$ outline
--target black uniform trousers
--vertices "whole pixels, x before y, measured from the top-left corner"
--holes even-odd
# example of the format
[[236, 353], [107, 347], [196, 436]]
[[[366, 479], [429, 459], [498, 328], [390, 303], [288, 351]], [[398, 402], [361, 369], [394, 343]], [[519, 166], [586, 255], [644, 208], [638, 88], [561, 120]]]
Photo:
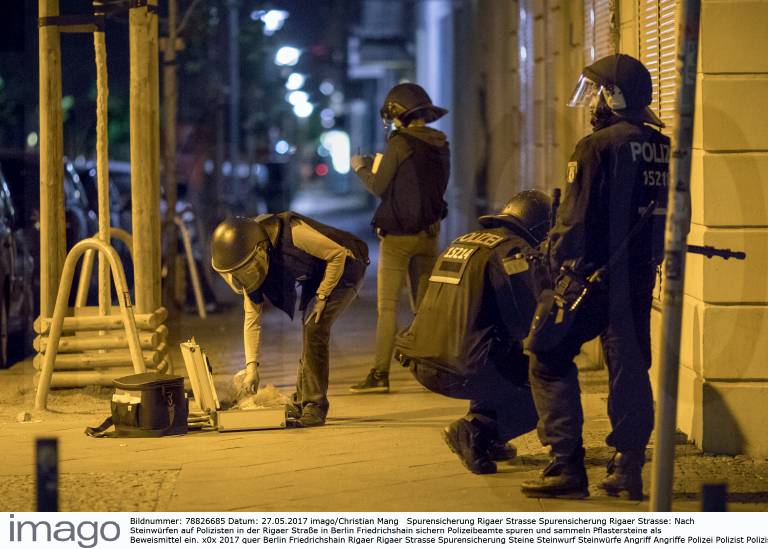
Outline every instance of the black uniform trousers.
[[645, 265], [629, 274], [627, 266], [623, 265], [611, 273], [607, 286], [592, 293], [577, 312], [570, 331], [559, 344], [550, 350], [532, 355], [529, 375], [539, 416], [538, 433], [542, 444], [551, 446], [553, 457], [567, 458], [582, 446], [583, 413], [576, 367], [573, 360], [580, 350], [583, 343], [600, 336], [609, 376], [608, 413], [612, 429], [606, 440], [607, 444], [619, 451], [624, 451], [645, 448], [653, 428], [653, 399], [648, 370], [651, 363], [650, 314], [656, 271], [655, 265]]
[[451, 397], [470, 401], [469, 410], [464, 417], [480, 427], [487, 438], [504, 442], [531, 431], [536, 427], [538, 418], [530, 387], [521, 376], [515, 376], [508, 372], [526, 371], [529, 359], [521, 352], [513, 352], [502, 358], [498, 357], [487, 364], [482, 375], [475, 375], [469, 381], [450, 373], [421, 364], [416, 360], [411, 360], [410, 367], [414, 377], [428, 389]]

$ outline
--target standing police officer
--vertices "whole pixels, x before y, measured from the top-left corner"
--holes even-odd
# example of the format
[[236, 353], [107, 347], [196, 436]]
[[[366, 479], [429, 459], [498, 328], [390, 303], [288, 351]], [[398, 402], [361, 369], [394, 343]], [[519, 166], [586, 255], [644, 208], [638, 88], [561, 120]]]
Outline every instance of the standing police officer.
[[243, 384], [246, 391], [256, 393], [259, 385], [259, 355], [261, 336], [261, 313], [265, 298], [292, 319], [296, 308], [298, 283], [302, 289], [298, 309], [303, 312], [303, 350], [298, 372], [293, 406], [288, 406], [288, 415], [300, 428], [324, 425], [328, 409], [329, 343], [331, 326], [358, 293], [368, 262], [367, 245], [354, 235], [293, 212], [284, 212], [279, 214], [266, 214], [257, 218], [234, 217], [224, 220], [214, 231], [211, 241], [212, 266], [244, 300], [244, 338], [246, 373]]
[[411, 326], [397, 338], [396, 345], [400, 361], [409, 367], [418, 381], [430, 390], [450, 397], [470, 400], [468, 413], [445, 428], [443, 435], [448, 446], [472, 473], [496, 473], [496, 461], [514, 458], [516, 451], [507, 441], [532, 430], [536, 425], [537, 417], [528, 382], [528, 358], [523, 354], [521, 342], [527, 333], [546, 271], [535, 248], [546, 236], [550, 225], [551, 199], [541, 191], [529, 190], [515, 195], [498, 215], [483, 216], [479, 220], [484, 229], [463, 235], [454, 240], [438, 259], [430, 277], [428, 288]]
[[450, 169], [450, 153], [445, 134], [426, 125], [444, 116], [449, 111], [433, 104], [427, 92], [417, 84], [404, 83], [394, 86], [388, 93], [380, 112], [386, 127], [394, 127], [379, 165], [374, 167], [371, 158], [357, 155], [351, 157], [351, 166], [367, 189], [382, 200], [371, 221], [381, 241], [377, 275], [377, 322], [375, 355], [373, 367], [364, 379], [349, 388], [356, 393], [389, 392], [389, 372], [397, 326], [397, 307], [402, 290], [407, 284], [413, 313], [417, 309], [438, 251], [439, 222], [446, 216], [447, 206], [443, 196], [447, 186]]
[[[574, 276], [584, 279], [613, 259], [606, 281], [590, 288], [589, 294], [576, 310], [563, 337], [538, 345], [532, 331], [528, 346], [532, 354], [530, 378], [539, 418], [539, 435], [543, 444], [551, 446], [552, 460], [538, 479], [524, 482], [521, 490], [530, 497], [555, 497], [580, 498], [589, 496], [582, 437], [583, 417], [577, 371], [573, 361], [583, 343], [600, 335], [609, 375], [608, 412], [612, 429], [605, 442], [616, 450], [608, 465], [608, 475], [598, 486], [609, 495], [643, 499], [641, 471], [645, 460], [645, 449], [653, 427], [653, 401], [648, 371], [651, 361], [650, 334], [650, 312], [656, 272], [662, 258], [670, 141], [656, 129], [664, 125], [649, 108], [652, 98], [651, 76], [641, 62], [623, 53], [602, 58], [584, 69], [568, 106], [590, 105], [593, 132], [578, 143], [568, 166], [566, 191], [549, 238], [549, 263], [554, 277], [566, 266]], [[630, 243], [626, 237], [652, 202], [657, 205], [651, 217], [642, 223]], [[563, 278], [555, 279], [555, 289]]]

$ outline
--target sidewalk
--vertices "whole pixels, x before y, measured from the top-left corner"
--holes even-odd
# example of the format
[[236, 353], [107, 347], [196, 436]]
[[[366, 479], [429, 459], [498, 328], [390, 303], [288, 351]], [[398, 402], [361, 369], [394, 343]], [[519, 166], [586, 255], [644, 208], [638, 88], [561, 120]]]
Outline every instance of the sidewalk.
[[[191, 433], [186, 436], [151, 439], [90, 439], [83, 434], [84, 427], [97, 424], [108, 414], [110, 390], [53, 391], [47, 412], [33, 415], [33, 422], [17, 423], [17, 413], [32, 409], [31, 359], [0, 373], [0, 452], [2, 456], [0, 511], [33, 511], [33, 444], [37, 436], [59, 437], [62, 510], [77, 511], [633, 511], [648, 509], [648, 502], [628, 502], [596, 495], [581, 501], [527, 499], [520, 494], [520, 482], [535, 475], [549, 461], [534, 432], [515, 440], [520, 456], [513, 462], [500, 464], [498, 474], [479, 476], [468, 473], [441, 440], [441, 427], [464, 413], [467, 403], [426, 392], [405, 370], [393, 365], [391, 393], [383, 395], [352, 395], [347, 388], [369, 370], [375, 323], [375, 281], [373, 268], [361, 296], [338, 321], [333, 331], [329, 422], [322, 428], [230, 433]], [[679, 444], [675, 478], [674, 510], [697, 511], [700, 482], [728, 481], [732, 510], [768, 511], [768, 462], [742, 458], [703, 456], [693, 446]], [[184, 370], [177, 343], [192, 336], [208, 351], [220, 395], [228, 395], [231, 375], [243, 367], [242, 314], [237, 305], [204, 321], [188, 315], [171, 327], [176, 372]], [[270, 310], [265, 315], [262, 383], [272, 383], [286, 393], [291, 392], [301, 347], [301, 332], [298, 320], [292, 323], [280, 311]], [[603, 371], [581, 372], [584, 407], [588, 473], [593, 484], [602, 478], [609, 453], [602, 443], [609, 427], [605, 411], [606, 381]], [[647, 494], [652, 467], [645, 468]]]

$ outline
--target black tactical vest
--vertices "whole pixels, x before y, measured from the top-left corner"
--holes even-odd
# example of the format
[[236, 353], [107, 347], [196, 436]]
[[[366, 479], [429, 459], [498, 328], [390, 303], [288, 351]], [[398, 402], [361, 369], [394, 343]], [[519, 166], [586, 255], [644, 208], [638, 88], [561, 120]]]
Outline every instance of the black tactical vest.
[[291, 211], [269, 216], [259, 220], [269, 233], [276, 225], [277, 233], [276, 239], [269, 253], [269, 266], [266, 278], [260, 288], [248, 295], [254, 303], [261, 303], [265, 295], [272, 304], [293, 318], [296, 307], [297, 294], [296, 285], [301, 286], [302, 290], [299, 309], [303, 311], [316, 292], [325, 272], [326, 262], [305, 252], [294, 245], [290, 225], [292, 219], [300, 220], [330, 239], [348, 249], [354, 254], [354, 258], [347, 257], [343, 274], [339, 282], [338, 287], [351, 287], [357, 285], [364, 275], [366, 267], [369, 262], [367, 244], [350, 233], [331, 227]]

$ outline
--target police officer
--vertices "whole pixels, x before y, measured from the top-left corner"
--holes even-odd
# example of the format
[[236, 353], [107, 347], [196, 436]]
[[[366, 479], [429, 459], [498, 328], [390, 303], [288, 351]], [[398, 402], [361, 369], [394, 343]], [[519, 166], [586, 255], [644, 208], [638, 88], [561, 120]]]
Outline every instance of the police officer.
[[329, 343], [331, 326], [358, 293], [368, 262], [367, 244], [353, 235], [293, 212], [284, 212], [279, 214], [266, 214], [256, 218], [234, 217], [221, 222], [213, 233], [211, 244], [212, 266], [236, 293], [243, 295], [244, 307], [244, 338], [246, 374], [242, 384], [247, 392], [256, 393], [259, 385], [259, 353], [261, 337], [261, 314], [265, 298], [292, 319], [296, 308], [298, 283], [301, 287], [298, 309], [303, 312], [303, 351], [299, 366], [294, 401], [288, 408], [288, 415], [300, 428], [324, 425], [328, 409]]
[[384, 125], [394, 127], [379, 165], [373, 165], [371, 157], [353, 156], [351, 160], [352, 167], [366, 188], [381, 200], [371, 222], [381, 240], [377, 274], [377, 314], [376, 345], [373, 367], [364, 379], [349, 388], [356, 393], [389, 392], [389, 372], [397, 326], [397, 307], [402, 289], [408, 285], [412, 311], [416, 311], [438, 251], [439, 222], [447, 215], [447, 205], [443, 198], [448, 182], [450, 167], [450, 153], [445, 134], [426, 125], [446, 115], [447, 110], [434, 105], [424, 89], [412, 82], [395, 85], [388, 93], [380, 112]]
[[[578, 276], [586, 277], [615, 259], [604, 283], [594, 286], [574, 315], [565, 336], [538, 349], [532, 344], [530, 378], [540, 422], [539, 435], [543, 444], [551, 446], [552, 460], [537, 479], [523, 483], [522, 492], [531, 497], [583, 498], [589, 495], [582, 436], [583, 417], [577, 371], [573, 361], [583, 343], [600, 335], [609, 375], [608, 413], [612, 429], [605, 442], [616, 451], [608, 464], [608, 476], [598, 485], [607, 495], [643, 498], [641, 472], [645, 459], [645, 450], [653, 425], [653, 404], [648, 370], [650, 366], [650, 312], [656, 272], [662, 257], [670, 141], [656, 129], [664, 125], [649, 107], [652, 97], [651, 75], [641, 62], [625, 54], [604, 57], [583, 70], [568, 106], [590, 105], [593, 132], [578, 143], [569, 164], [564, 198], [549, 237], [548, 251], [551, 272], [556, 276], [566, 265]], [[653, 215], [639, 227], [639, 232], [628, 242], [628, 235], [648, 207], [656, 205]]]
[[546, 236], [550, 223], [551, 200], [546, 194], [533, 189], [516, 194], [498, 215], [483, 216], [478, 220], [485, 229], [460, 236], [442, 253], [432, 271], [426, 294], [410, 327], [397, 338], [397, 356], [412, 372], [418, 381], [432, 391], [452, 397], [471, 400], [468, 413], [445, 428], [443, 435], [447, 444], [469, 470], [477, 474], [496, 473], [496, 461], [514, 458], [517, 450], [506, 441], [533, 430], [537, 417], [528, 382], [528, 359], [522, 352], [521, 341], [527, 333], [546, 271], [535, 248]]

